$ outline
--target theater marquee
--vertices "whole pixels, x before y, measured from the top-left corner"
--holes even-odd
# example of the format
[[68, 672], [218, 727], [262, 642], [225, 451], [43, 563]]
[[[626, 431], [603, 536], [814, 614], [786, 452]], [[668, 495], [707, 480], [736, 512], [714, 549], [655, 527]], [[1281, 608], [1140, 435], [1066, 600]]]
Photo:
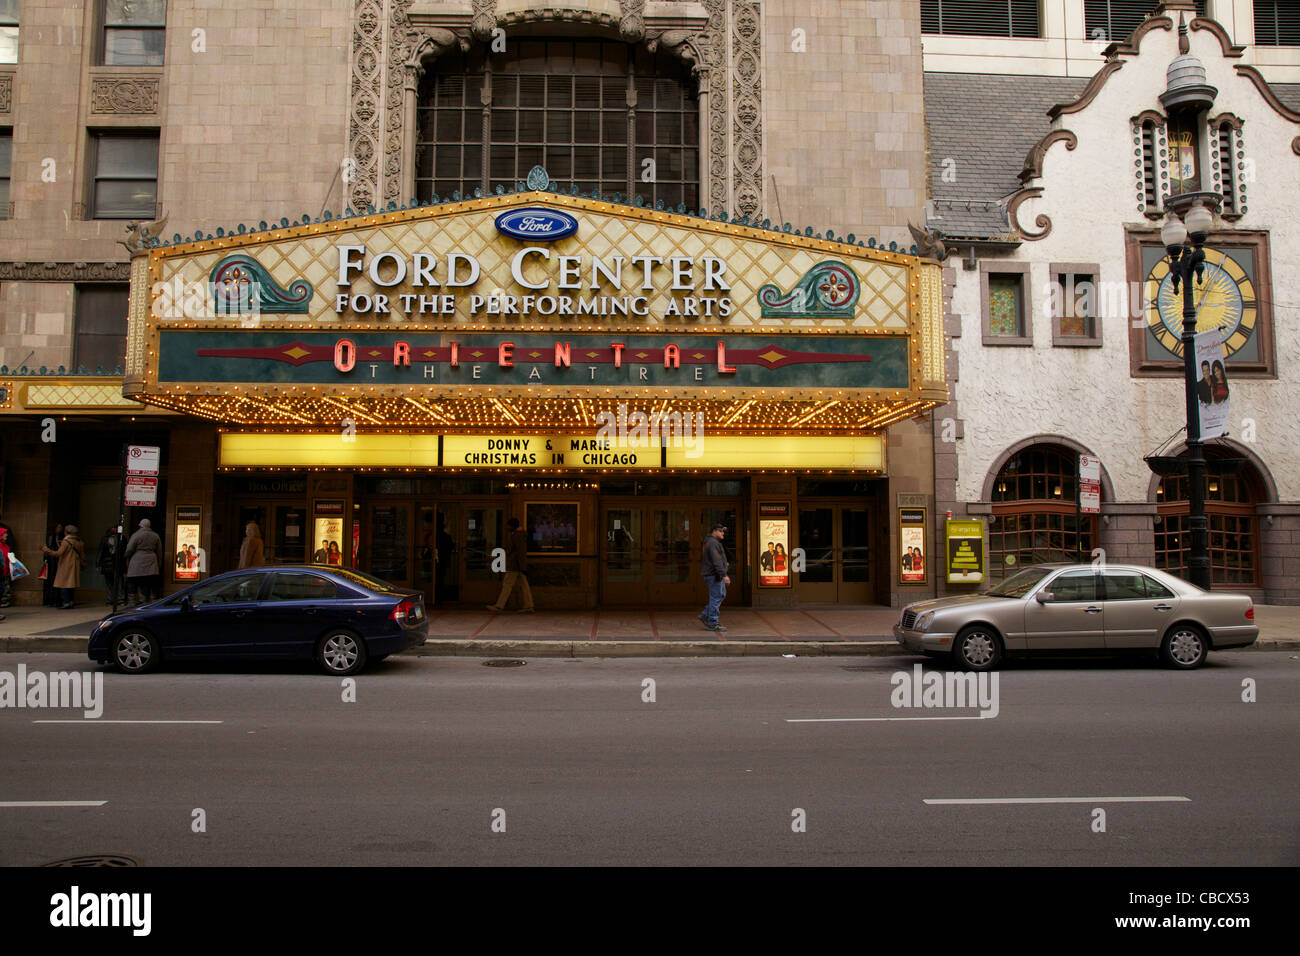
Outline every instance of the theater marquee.
[[359, 431], [412, 430], [443, 434], [592, 435], [600, 414], [628, 408], [650, 414], [702, 414], [709, 434], [861, 435], [945, 402], [940, 266], [931, 260], [846, 242], [540, 190], [348, 218], [217, 235], [147, 250], [134, 258], [125, 396], [213, 420], [305, 432], [350, 423]]

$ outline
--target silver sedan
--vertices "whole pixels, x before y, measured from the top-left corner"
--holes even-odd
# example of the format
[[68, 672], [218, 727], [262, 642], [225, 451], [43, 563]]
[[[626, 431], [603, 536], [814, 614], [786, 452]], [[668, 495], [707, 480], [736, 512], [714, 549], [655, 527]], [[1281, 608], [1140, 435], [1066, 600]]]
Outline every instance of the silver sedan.
[[1248, 646], [1259, 637], [1251, 599], [1245, 595], [1206, 591], [1161, 570], [1137, 565], [1046, 564], [1027, 566], [985, 594], [955, 596], [907, 604], [893, 632], [897, 641], [908, 649], [929, 654], [950, 655], [957, 666], [971, 670], [992, 670], [1007, 653], [1059, 650], [1157, 650], [1167, 665], [1184, 670], [1200, 666], [1209, 650]]

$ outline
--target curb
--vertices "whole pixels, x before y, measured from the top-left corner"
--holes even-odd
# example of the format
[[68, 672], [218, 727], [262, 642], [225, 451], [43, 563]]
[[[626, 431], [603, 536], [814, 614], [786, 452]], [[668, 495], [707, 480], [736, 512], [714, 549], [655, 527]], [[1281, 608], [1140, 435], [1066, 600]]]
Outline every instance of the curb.
[[[847, 641], [671, 641], [632, 640], [626, 641], [492, 639], [431, 639], [424, 645], [401, 651], [403, 655], [429, 657], [497, 657], [507, 655], [541, 658], [622, 657], [777, 657], [789, 654], [800, 656], [921, 656], [896, 643], [893, 639], [884, 637]], [[0, 636], [0, 653], [71, 653], [85, 655], [88, 638], [43, 636]], [[1266, 640], [1231, 650], [1260, 651], [1300, 650], [1300, 639]]]

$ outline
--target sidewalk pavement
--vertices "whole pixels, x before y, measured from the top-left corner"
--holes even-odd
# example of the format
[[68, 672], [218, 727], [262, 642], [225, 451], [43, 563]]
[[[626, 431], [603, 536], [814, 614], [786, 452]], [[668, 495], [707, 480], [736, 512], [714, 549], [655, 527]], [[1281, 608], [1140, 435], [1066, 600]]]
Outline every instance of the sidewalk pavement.
[[[633, 610], [542, 611], [532, 614], [454, 608], [430, 610], [428, 644], [407, 652], [435, 656], [670, 656], [883, 655], [912, 654], [895, 643], [891, 630], [901, 610], [887, 607], [834, 605], [785, 610], [723, 607], [722, 622], [729, 628], [723, 635], [705, 630], [692, 610]], [[106, 605], [86, 605], [67, 610], [19, 606], [3, 609], [8, 618], [0, 622], [0, 652], [61, 652], [85, 654], [88, 636], [95, 623], [108, 613]], [[1300, 649], [1300, 606], [1255, 606], [1261, 636], [1254, 647], [1264, 650]]]

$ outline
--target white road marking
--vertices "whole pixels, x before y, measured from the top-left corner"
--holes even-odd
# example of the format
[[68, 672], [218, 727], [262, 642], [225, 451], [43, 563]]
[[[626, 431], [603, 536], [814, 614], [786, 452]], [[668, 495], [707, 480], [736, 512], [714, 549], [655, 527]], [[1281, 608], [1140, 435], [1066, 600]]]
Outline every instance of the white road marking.
[[33, 720], [33, 723], [58, 724], [222, 724], [223, 720], [113, 720], [98, 718], [84, 718], [82, 719], [41, 719]]
[[0, 801], [0, 808], [63, 807], [97, 807], [106, 805], [107, 801]]
[[1130, 803], [1179, 802], [1191, 802], [1190, 798], [1183, 796], [1116, 796], [1114, 797], [1053, 797], [1019, 798], [967, 798], [945, 799], [923, 799], [924, 803], [930, 805], [1004, 805], [1017, 804]]

